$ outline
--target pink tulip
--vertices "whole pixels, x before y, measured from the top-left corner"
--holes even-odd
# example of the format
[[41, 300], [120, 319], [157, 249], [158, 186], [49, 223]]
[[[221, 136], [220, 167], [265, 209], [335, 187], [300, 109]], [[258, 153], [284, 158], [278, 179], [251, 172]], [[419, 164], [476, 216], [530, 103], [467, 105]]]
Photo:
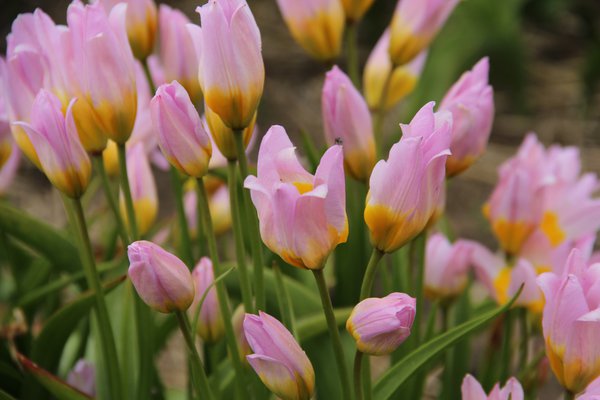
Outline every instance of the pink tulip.
[[458, 0], [400, 0], [397, 4], [390, 27], [391, 37], [389, 51], [390, 57], [394, 65], [403, 65], [409, 62], [419, 53], [428, 46], [435, 37], [444, 24], [456, 5], [458, 4]]
[[79, 140], [72, 112], [76, 100], [74, 99], [70, 102], [65, 115], [63, 115], [61, 102], [58, 98], [49, 92], [42, 89], [37, 96], [32, 107], [31, 123], [21, 122], [15, 123], [25, 131], [37, 154], [43, 171], [54, 186], [68, 196], [74, 198], [79, 198], [85, 191], [89, 182], [91, 173], [91, 164], [88, 156]]
[[584, 390], [586, 386], [600, 375], [600, 348], [596, 345], [600, 340], [600, 263], [588, 267], [579, 250], [573, 250], [568, 259], [563, 274], [545, 273], [540, 276], [537, 281], [544, 294], [545, 300], [542, 322], [547, 354], [553, 371], [558, 380], [564, 388], [575, 394]]
[[374, 0], [341, 0], [346, 17], [346, 19], [354, 23], [360, 20], [371, 6]]
[[597, 378], [589, 384], [586, 388], [584, 392], [577, 396], [577, 400], [599, 400], [600, 398], [600, 377], [598, 378]]
[[[205, 342], [214, 343], [224, 336], [224, 324], [222, 318], [215, 287], [207, 288], [214, 283], [214, 273], [212, 261], [206, 257], [203, 256], [192, 272], [192, 276], [195, 286], [195, 294], [194, 301], [188, 311], [192, 322], [198, 313], [198, 318], [197, 333]], [[199, 303], [207, 290], [208, 290], [200, 309], [198, 311]]]
[[383, 106], [385, 110], [389, 110], [405, 97], [413, 91], [417, 84], [426, 61], [428, 52], [425, 50], [420, 53], [410, 62], [405, 65], [395, 67], [392, 73], [392, 63], [388, 51], [390, 39], [390, 32], [388, 28], [378, 41], [368, 58], [365, 66], [363, 78], [363, 85], [365, 98], [371, 110], [378, 110], [381, 104], [386, 77], [391, 73], [393, 74], [390, 79], [389, 86], [386, 97], [383, 101]]
[[481, 385], [474, 377], [469, 374], [467, 374], [464, 379], [461, 387], [462, 395], [462, 400], [524, 400], [524, 392], [521, 385], [517, 379], [513, 377], [509, 378], [504, 387], [500, 387], [500, 383], [496, 383], [489, 395], [485, 393]]
[[259, 310], [259, 315], [246, 314], [243, 325], [246, 338], [254, 353], [247, 356], [248, 362], [268, 389], [277, 396], [285, 400], [309, 400], [313, 395], [315, 378], [314, 371], [309, 359], [290, 333], [278, 320]]
[[242, 362], [247, 363], [247, 356], [252, 354], [252, 350], [245, 336], [243, 323], [246, 315], [245, 310], [243, 304], [239, 304], [233, 312], [232, 321], [233, 328], [240, 355]]
[[451, 299], [461, 294], [467, 283], [468, 279], [468, 269], [471, 263], [471, 258], [472, 246], [468, 241], [458, 240], [452, 245], [446, 237], [439, 233], [436, 233], [428, 238], [426, 247], [425, 266], [425, 292], [431, 299]]
[[409, 125], [401, 125], [403, 138], [391, 148], [388, 160], [382, 160], [377, 163], [370, 177], [370, 186], [364, 216], [371, 233], [371, 241], [376, 248], [384, 252], [393, 252], [419, 234], [425, 227], [438, 205], [441, 191], [444, 184], [446, 159], [449, 154], [450, 135], [452, 123], [451, 114], [444, 112], [433, 113], [434, 102], [424, 106], [415, 116]]
[[348, 226], [345, 208], [345, 188], [342, 149], [339, 145], [330, 147], [323, 156], [315, 174], [311, 175], [301, 165], [296, 157], [294, 148], [282, 126], [272, 126], [264, 137], [261, 144], [258, 157], [257, 177], [250, 176], [245, 179], [245, 187], [251, 190], [252, 200], [258, 212], [261, 236], [266, 246], [290, 264], [300, 268], [313, 269], [321, 269], [329, 255], [338, 244], [346, 241], [348, 233]]
[[135, 119], [137, 105], [135, 67], [134, 60], [125, 29], [126, 12], [127, 6], [121, 3], [112, 8], [108, 16], [100, 4], [84, 5], [77, 0], [69, 6], [67, 13], [70, 41], [75, 78], [74, 93], [80, 99], [74, 111], [75, 119], [85, 148], [92, 153], [102, 151], [106, 145], [106, 137], [122, 145], [131, 135]]
[[96, 393], [96, 373], [94, 364], [91, 363], [83, 359], [79, 359], [67, 377], [67, 383], [89, 396], [94, 397]]
[[346, 328], [356, 341], [358, 350], [368, 355], [386, 355], [391, 353], [410, 336], [412, 326], [416, 312], [416, 299], [402, 293], [392, 293], [383, 298], [367, 298], [356, 305], [346, 323]]
[[21, 154], [20, 150], [13, 145], [10, 155], [8, 159], [2, 167], [0, 167], [0, 197], [7, 192], [8, 189], [13, 182], [16, 176], [20, 163], [21, 158]]
[[338, 67], [334, 66], [327, 74], [323, 88], [321, 100], [322, 104], [322, 112], [327, 142], [332, 145], [339, 140], [343, 142], [344, 163], [347, 170], [355, 179], [363, 181], [367, 180], [375, 163], [375, 143], [370, 112], [365, 101], [358, 90], [354, 87], [348, 76], [341, 71]]
[[202, 26], [201, 43], [202, 51], [211, 57], [200, 57], [200, 81], [204, 94], [205, 101], [209, 108], [215, 112], [228, 127], [238, 130], [246, 128], [254, 116], [263, 91], [265, 71], [261, 51], [260, 33], [246, 0], [211, 0], [197, 10], [201, 17]]
[[176, 80], [171, 83], [163, 85], [158, 88], [157, 93], [151, 102], [152, 118], [157, 131], [159, 144], [163, 153], [169, 162], [184, 174], [194, 177], [201, 177], [206, 174], [212, 149], [209, 137], [204, 129], [200, 118], [185, 89]]
[[[227, 186], [220, 181], [215, 188], [209, 188], [208, 184], [206, 185], [209, 193], [209, 210], [213, 223], [213, 229], [216, 235], [221, 235], [231, 228], [232, 222], [229, 193]], [[184, 207], [190, 233], [194, 236], [197, 234], [198, 216], [197, 218], [197, 194], [194, 186], [185, 192], [184, 199]]]
[[187, 310], [193, 302], [195, 290], [194, 283], [190, 271], [180, 259], [153, 243], [146, 241], [137, 241], [128, 246], [128, 256], [130, 264], [128, 274], [137, 292], [145, 303], [155, 310], [164, 313]]
[[471, 71], [465, 72], [458, 81], [450, 89], [440, 104], [440, 110], [447, 110], [453, 114], [453, 125], [451, 149], [452, 154], [447, 161], [447, 172], [449, 176], [454, 176], [465, 170], [479, 158], [484, 152], [490, 135], [494, 117], [494, 108], [493, 89], [488, 83], [489, 60], [486, 56], [476, 64]]
[[340, 53], [344, 27], [344, 10], [340, 1], [336, 0], [308, 0], [304, 1], [286, 0], [276, 0], [290, 33], [300, 46], [314, 58], [325, 61], [335, 59]]
[[[207, 130], [210, 134], [211, 138], [221, 154], [228, 160], [237, 160], [238, 158], [237, 150], [234, 136], [235, 132], [224, 123], [218, 115], [207, 106], [205, 106], [205, 119]], [[247, 127], [242, 131], [243, 143], [247, 153], [248, 151], [248, 147], [252, 138], [255, 133], [256, 119], [257, 114], [255, 112], [254, 116]]]

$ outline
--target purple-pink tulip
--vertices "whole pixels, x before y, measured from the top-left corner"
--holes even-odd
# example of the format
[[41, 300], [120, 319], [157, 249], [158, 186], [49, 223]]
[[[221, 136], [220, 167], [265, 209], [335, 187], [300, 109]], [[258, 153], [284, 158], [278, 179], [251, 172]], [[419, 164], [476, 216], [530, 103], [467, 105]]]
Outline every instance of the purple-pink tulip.
[[390, 57], [394, 65], [403, 65], [409, 62], [431, 43], [457, 4], [459, 0], [399, 0], [394, 13], [390, 27], [391, 37], [389, 49]]
[[462, 400], [524, 400], [524, 392], [522, 387], [518, 380], [513, 377], [509, 378], [504, 387], [500, 387], [500, 383], [496, 383], [489, 394], [486, 394], [481, 385], [474, 377], [469, 374], [467, 374], [463, 380], [461, 388], [462, 396]]
[[600, 340], [600, 264], [595, 264], [588, 267], [580, 251], [575, 249], [571, 253], [561, 276], [551, 272], [542, 274], [537, 280], [545, 298], [542, 322], [547, 354], [553, 371], [557, 379], [565, 389], [575, 394], [581, 392], [595, 379], [600, 376], [600, 347], [596, 345]]
[[467, 283], [468, 279], [468, 269], [471, 263], [471, 257], [472, 247], [470, 243], [463, 240], [459, 240], [452, 244], [448, 240], [444, 235], [437, 233], [430, 236], [427, 241], [425, 260], [425, 277], [424, 286], [426, 295], [433, 299], [451, 299], [461, 294]]
[[416, 236], [423, 230], [438, 206], [441, 191], [444, 184], [446, 159], [449, 154], [450, 135], [452, 124], [452, 115], [447, 112], [433, 113], [434, 102], [430, 102], [420, 109], [409, 125], [401, 125], [404, 137], [391, 148], [388, 160], [382, 160], [377, 163], [370, 177], [370, 186], [364, 213], [365, 220], [369, 228], [373, 245], [381, 251], [389, 253], [399, 248]]
[[261, 50], [261, 39], [258, 27], [246, 0], [210, 0], [207, 4], [196, 9], [201, 18], [201, 48], [203, 53], [209, 56], [200, 56], [200, 82], [207, 106], [219, 116], [225, 125], [232, 129], [239, 130], [246, 128], [252, 121], [263, 91], [265, 73]]
[[17, 122], [15, 123], [25, 131], [37, 154], [43, 171], [54, 186], [68, 196], [74, 198], [79, 198], [85, 191], [89, 183], [91, 172], [91, 164], [88, 156], [79, 140], [73, 116], [74, 105], [78, 100], [72, 99], [66, 111], [66, 116], [62, 112], [62, 105], [59, 99], [51, 93], [42, 89], [36, 97], [32, 107], [31, 123]]
[[371, 355], [386, 355], [391, 353], [410, 336], [411, 330], [416, 312], [416, 299], [402, 293], [392, 293], [382, 298], [367, 298], [356, 305], [346, 323], [346, 328], [355, 340], [359, 351]]
[[258, 315], [246, 314], [243, 325], [246, 338], [254, 353], [247, 356], [248, 362], [258, 375], [267, 388], [277, 396], [285, 400], [308, 400], [313, 397], [315, 378], [313, 367], [305, 353], [288, 330], [278, 320], [260, 310]]
[[[198, 314], [197, 334], [206, 342], [210, 343], [214, 343], [223, 337], [224, 333], [224, 325], [217, 297], [216, 289], [213, 287], [209, 288], [214, 282], [214, 273], [212, 261], [206, 257], [202, 257], [191, 273], [194, 281], [196, 293], [192, 304], [188, 312], [192, 321], [196, 318], [196, 314]], [[208, 289], [208, 291], [201, 306], [199, 304]]]
[[86, 360], [80, 358], [67, 376], [67, 383], [87, 395], [94, 397], [96, 394], [96, 372], [94, 364], [93, 364]]
[[451, 150], [452, 154], [447, 160], [447, 174], [453, 177], [466, 169], [476, 161], [484, 152], [490, 135], [494, 117], [494, 108], [493, 89], [488, 83], [489, 61], [487, 56], [478, 62], [471, 70], [464, 73], [458, 81], [449, 90], [440, 104], [440, 110], [447, 110], [453, 114], [453, 124]]
[[367, 180], [376, 161], [375, 146], [371, 116], [367, 105], [361, 94], [354, 86], [347, 75], [335, 65], [326, 75], [321, 97], [322, 113], [325, 131], [325, 136], [329, 145], [333, 145], [340, 140], [343, 144], [344, 162], [346, 169], [355, 179], [363, 181]]
[[180, 259], [153, 243], [146, 241], [137, 241], [128, 246], [128, 256], [130, 264], [128, 274], [138, 294], [146, 304], [155, 310], [164, 313], [187, 310], [193, 302], [195, 292], [193, 278], [188, 268]]
[[150, 104], [153, 122], [158, 133], [158, 140], [160, 148], [169, 162], [184, 174], [194, 177], [201, 177], [206, 174], [212, 150], [210, 139], [204, 128], [201, 120], [185, 89], [176, 80], [169, 84], [161, 85]]
[[330, 147], [324, 154], [314, 176], [304, 169], [295, 155], [295, 149], [282, 126], [272, 126], [264, 137], [261, 144], [258, 157], [257, 177], [250, 176], [245, 179], [245, 187], [251, 190], [252, 200], [258, 212], [261, 236], [266, 246], [290, 264], [300, 268], [313, 269], [322, 269], [327, 258], [337, 245], [346, 241], [348, 233], [348, 224], [345, 209], [345, 188], [342, 147], [338, 145]]
[[586, 387], [585, 391], [580, 394], [577, 396], [577, 400], [599, 400], [600, 398], [600, 378], [596, 378], [596, 379]]

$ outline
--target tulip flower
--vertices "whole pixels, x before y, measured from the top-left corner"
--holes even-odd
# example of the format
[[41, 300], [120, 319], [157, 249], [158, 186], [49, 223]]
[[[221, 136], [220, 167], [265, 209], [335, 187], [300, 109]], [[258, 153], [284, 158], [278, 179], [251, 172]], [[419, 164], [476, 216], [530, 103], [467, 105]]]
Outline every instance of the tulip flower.
[[187, 310], [193, 302], [195, 291], [192, 276], [188, 268], [180, 259], [153, 243], [146, 241], [137, 241], [128, 246], [128, 256], [130, 264], [128, 274], [138, 294], [146, 304], [155, 310], [164, 313]]
[[[146, 153], [142, 144], [140, 143], [127, 150], [127, 168], [136, 221], [139, 234], [142, 235], [148, 232], [155, 220], [158, 212], [158, 198], [156, 186]], [[121, 191], [120, 202], [121, 211], [125, 223], [129, 224], [126, 209], [125, 198]]]
[[5, 193], [14, 180], [16, 176], [20, 162], [21, 156], [21, 152], [17, 148], [13, 148], [8, 159], [2, 167], [0, 167], [0, 197]]
[[153, 122], [158, 133], [158, 140], [160, 148], [169, 162], [184, 174], [195, 177], [201, 177], [205, 175], [208, 169], [208, 165], [212, 150], [209, 137], [204, 129], [200, 118], [185, 89], [176, 80], [171, 83], [163, 85], [158, 88], [157, 93], [151, 102], [151, 109]]
[[463, 240], [458, 240], [452, 245], [446, 237], [437, 232], [428, 238], [426, 247], [425, 264], [425, 275], [424, 286], [426, 295], [433, 299], [451, 299], [461, 294], [467, 283], [468, 279], [468, 269], [471, 263], [471, 257], [472, 247], [470, 243]]
[[[228, 160], [237, 160], [238, 156], [235, 142], [234, 131], [223, 123], [220, 117], [207, 106], [205, 108], [205, 120], [211, 137], [214, 141], [220, 152]], [[243, 142], [246, 150], [255, 131], [256, 112], [249, 124], [243, 131]]]
[[37, 154], [43, 171], [54, 186], [68, 196], [74, 198], [79, 198], [85, 191], [89, 182], [91, 173], [91, 164], [88, 156], [79, 140], [73, 116], [73, 108], [77, 100], [73, 99], [66, 110], [66, 116], [62, 112], [62, 104], [58, 98], [46, 90], [41, 90], [33, 103], [30, 123], [22, 122], [15, 123], [25, 131]]
[[199, 304], [206, 291], [214, 281], [214, 273], [212, 261], [206, 257], [203, 256], [192, 272], [192, 277], [194, 281], [195, 293], [194, 301], [188, 311], [192, 322], [198, 313], [197, 333], [206, 343], [214, 343], [224, 336], [224, 325], [219, 306], [216, 291], [214, 287], [209, 289], [199, 310], [198, 311]]
[[367, 180], [375, 163], [375, 143], [370, 112], [365, 101], [359, 91], [355, 88], [350, 79], [335, 65], [327, 74], [322, 92], [322, 112], [327, 142], [333, 146], [339, 139], [343, 143], [344, 161], [346, 169], [355, 179], [363, 181]]
[[462, 400], [524, 400], [524, 392], [521, 385], [517, 379], [513, 377], [509, 378], [504, 387], [500, 387], [500, 383], [496, 383], [490, 393], [486, 394], [481, 385], [474, 377], [469, 374], [467, 374], [463, 380], [461, 388], [462, 396]]
[[340, 53], [345, 21], [344, 10], [339, 0], [309, 0], [305, 1], [285, 0], [277, 0], [277, 3], [292, 36], [303, 49], [316, 59], [326, 61], [335, 59]]
[[363, 85], [365, 98], [371, 110], [378, 110], [381, 104], [386, 78], [392, 73], [387, 91], [387, 95], [383, 102], [383, 106], [385, 110], [389, 110], [400, 101], [414, 90], [424, 67], [428, 52], [425, 50], [420, 53], [410, 62], [405, 65], [395, 67], [392, 72], [392, 63], [390, 59], [388, 51], [390, 38], [390, 32], [388, 28], [383, 34], [376, 44], [368, 58], [365, 67], [363, 77]]
[[324, 154], [314, 176], [307, 172], [301, 165], [296, 157], [294, 148], [282, 126], [272, 126], [265, 135], [260, 146], [258, 158], [257, 177], [250, 176], [245, 179], [245, 187], [251, 190], [252, 200], [258, 212], [262, 239], [266, 246], [291, 265], [307, 269], [322, 269], [327, 258], [337, 245], [347, 240], [348, 226], [345, 208], [345, 188], [342, 149], [339, 145], [332, 146]]
[[438, 205], [441, 190], [444, 184], [446, 159], [449, 154], [450, 135], [452, 123], [451, 114], [444, 112], [433, 113], [434, 102], [430, 102], [419, 110], [409, 125], [401, 125], [403, 138], [391, 148], [388, 160], [382, 160], [377, 163], [370, 177], [370, 186], [364, 213], [364, 217], [370, 231], [371, 241], [378, 250], [389, 253], [395, 251], [420, 233], [425, 227]]
[[581, 392], [595, 379], [600, 376], [600, 348], [596, 345], [600, 340], [600, 263], [588, 267], [579, 250], [575, 249], [571, 252], [562, 275], [549, 272], [542, 275], [536, 280], [544, 294], [545, 300], [542, 323], [547, 355], [553, 372], [561, 385], [567, 390], [575, 394]]
[[[208, 185], [205, 178], [205, 185], [209, 194], [209, 210], [213, 223], [213, 229], [216, 235], [221, 235], [231, 228], [232, 222], [232, 218], [230, 206], [229, 192], [227, 186], [222, 181], [214, 188], [208, 189]], [[195, 237], [197, 233], [198, 218], [197, 215], [197, 194], [195, 189], [196, 181], [193, 181], [190, 189], [185, 192], [184, 199], [184, 208], [186, 217], [191, 236]]]
[[144, 60], [153, 52], [157, 30], [157, 9], [154, 0], [100, 0], [108, 14], [114, 6], [120, 3], [127, 3], [126, 20], [126, 28], [127, 34], [131, 48], [135, 57], [140, 60]]
[[345, 15], [347, 20], [354, 23], [362, 19], [364, 15], [371, 6], [374, 0], [342, 0], [341, 2], [344, 9]]
[[[0, 97], [0, 170], [11, 156], [12, 150], [12, 141], [10, 123], [7, 113], [4, 97]], [[4, 88], [3, 77], [5, 73], [5, 66], [4, 61], [0, 56], [0, 92], [4, 93], [5, 89]]]
[[452, 154], [447, 161], [447, 172], [449, 176], [454, 176], [465, 170], [481, 156], [485, 150], [491, 130], [494, 116], [494, 110], [493, 89], [488, 83], [489, 62], [487, 56], [476, 64], [471, 71], [465, 72], [458, 81], [451, 88], [445, 96], [440, 105], [440, 110], [447, 110], [453, 114], [453, 124], [451, 150]]
[[288, 330], [278, 320], [260, 310], [258, 315], [246, 314], [243, 325], [246, 338], [254, 353], [247, 356], [248, 362], [268, 389], [283, 400], [309, 400], [313, 395], [315, 378], [314, 371], [309, 359]]
[[67, 380], [68, 384], [89, 396], [94, 397], [96, 393], [96, 373], [94, 364], [91, 363], [83, 359], [79, 359], [76, 363], [72, 370], [68, 373]]
[[346, 328], [356, 341], [358, 350], [368, 355], [386, 355], [391, 353], [410, 336], [412, 326], [416, 312], [416, 299], [402, 293], [392, 293], [383, 298], [367, 298], [356, 305], [346, 323]]
[[390, 40], [389, 53], [393, 64], [398, 65], [403, 65], [409, 62], [424, 49], [428, 47], [451, 13], [460, 0], [400, 0], [397, 4], [390, 27], [391, 36]]
[[245, 336], [243, 323], [246, 315], [245, 310], [243, 304], [239, 304], [234, 311], [232, 317], [232, 323], [239, 352], [243, 362], [247, 362], [247, 356], [252, 354], [252, 350]]
[[600, 399], [600, 378], [597, 378], [593, 381], [587, 386], [584, 392], [577, 396], [577, 400], [596, 400]]
[[245, 0], [212, 0], [197, 9], [202, 23], [201, 45], [202, 51], [211, 57], [200, 57], [199, 78], [207, 106], [216, 113], [227, 126], [235, 130], [241, 130], [251, 124], [263, 91], [265, 71], [261, 51], [261, 41], [260, 32], [248, 5]]
[[97, 153], [105, 149], [107, 137], [119, 144], [124, 144], [131, 135], [136, 115], [137, 102], [134, 58], [126, 36], [125, 23], [127, 5], [119, 4], [112, 8], [108, 16], [100, 4], [84, 5], [80, 1], [75, 1], [68, 7], [67, 16], [73, 64], [78, 66], [74, 69], [75, 81], [74, 93], [80, 99], [74, 110], [74, 116], [82, 142], [87, 151]]

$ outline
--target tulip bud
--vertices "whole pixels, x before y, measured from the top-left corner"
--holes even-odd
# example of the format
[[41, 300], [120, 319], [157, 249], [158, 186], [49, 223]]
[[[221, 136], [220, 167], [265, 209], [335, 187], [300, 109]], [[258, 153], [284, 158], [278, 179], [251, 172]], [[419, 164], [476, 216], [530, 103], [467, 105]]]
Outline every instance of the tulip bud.
[[188, 311], [192, 322], [198, 313], [197, 333], [206, 343], [215, 343], [223, 337], [224, 333], [224, 325], [219, 305], [215, 288], [211, 287], [206, 295], [200, 309], [198, 310], [199, 303], [207, 290], [214, 282], [214, 273], [212, 261], [206, 257], [203, 256], [192, 272], [192, 277], [194, 281], [195, 291], [194, 301]]
[[252, 350], [245, 336], [243, 323], [246, 315], [245, 310], [243, 304], [239, 304], [233, 313], [232, 318], [232, 323], [235, 336], [238, 347], [239, 352], [242, 362], [247, 363], [247, 356], [252, 354]]
[[588, 267], [579, 250], [573, 249], [568, 259], [562, 275], [551, 273], [543, 273], [537, 280], [539, 286], [544, 293], [545, 303], [543, 310], [542, 324], [548, 358], [552, 369], [558, 381], [564, 388], [572, 393], [578, 393], [584, 390], [592, 381], [600, 376], [600, 348], [596, 345], [600, 340], [600, 268], [600, 263]]
[[390, 27], [391, 36], [389, 50], [390, 57], [394, 65], [403, 65], [409, 62], [424, 49], [428, 47], [451, 13], [459, 0], [400, 0], [397, 4]]
[[363, 82], [364, 91], [366, 100], [371, 110], [378, 110], [381, 105], [385, 82], [390, 73], [392, 73], [390, 80], [386, 98], [383, 103], [384, 110], [389, 110], [401, 100], [413, 91], [416, 86], [419, 79], [427, 58], [427, 50], [422, 51], [411, 61], [405, 65], [395, 67], [392, 72], [392, 63], [390, 59], [388, 51], [390, 38], [390, 33], [388, 28], [383, 34], [373, 49], [366, 63], [364, 71]]
[[262, 95], [265, 75], [261, 49], [261, 40], [260, 33], [249, 6], [245, 0], [212, 0], [197, 10], [201, 17], [202, 28], [201, 43], [202, 51], [211, 57], [200, 57], [200, 81], [207, 106], [216, 113], [227, 126], [236, 130], [244, 129], [251, 123]]
[[478, 381], [474, 377], [469, 374], [467, 374], [463, 380], [461, 388], [462, 396], [462, 400], [524, 400], [524, 392], [520, 383], [516, 378], [512, 377], [507, 381], [505, 386], [501, 388], [499, 383], [495, 384], [491, 392], [487, 395]]
[[89, 396], [94, 397], [96, 393], [96, 382], [95, 365], [83, 359], [80, 359], [69, 373], [67, 379], [68, 384]]
[[309, 359], [290, 333], [278, 320], [259, 310], [259, 315], [246, 314], [243, 325], [246, 338], [254, 353], [247, 356], [248, 362], [258, 375], [262, 382], [277, 396], [284, 400], [308, 400], [312, 397], [314, 390], [314, 371]]
[[467, 283], [468, 279], [467, 273], [471, 262], [471, 257], [472, 247], [469, 242], [460, 240], [452, 244], [442, 234], [436, 233], [429, 237], [427, 241], [425, 260], [425, 292], [428, 297], [432, 299], [451, 299], [461, 294]]
[[346, 18], [349, 22], [354, 23], [362, 19], [364, 15], [371, 6], [374, 0], [341, 0], [343, 6]]
[[346, 328], [356, 341], [358, 350], [368, 355], [387, 355], [394, 351], [409, 337], [416, 312], [416, 299], [402, 293], [392, 293], [383, 298], [367, 298], [356, 305], [346, 323]]
[[[238, 157], [235, 142], [234, 131], [225, 125], [218, 115], [207, 106], [205, 109], [205, 119], [212, 138], [223, 156], [228, 160], [237, 160]], [[244, 147], [247, 148], [254, 133], [257, 113], [255, 113], [250, 123], [243, 131], [243, 139]]]
[[425, 227], [439, 204], [440, 193], [444, 184], [446, 159], [449, 154], [450, 134], [452, 122], [451, 114], [444, 112], [433, 113], [434, 102], [430, 102], [419, 110], [409, 125], [401, 125], [403, 133], [402, 139], [391, 148], [388, 160], [382, 160], [377, 163], [370, 177], [370, 186], [364, 216], [371, 235], [371, 241], [376, 248], [387, 253], [395, 251], [420, 233]]
[[25, 131], [39, 157], [40, 163], [43, 171], [54, 186], [68, 196], [74, 198], [79, 198], [85, 191], [89, 182], [91, 173], [91, 165], [90, 160], [79, 140], [72, 112], [76, 100], [74, 99], [70, 102], [65, 115], [61, 112], [62, 106], [60, 100], [52, 94], [42, 89], [37, 96], [32, 107], [31, 123], [19, 122], [15, 123]]
[[192, 177], [201, 177], [206, 174], [212, 150], [210, 140], [204, 129], [200, 118], [186, 91], [176, 80], [171, 83], [163, 85], [158, 88], [157, 93], [151, 102], [152, 119], [158, 134], [159, 145], [167, 160], [181, 172]]
[[335, 65], [332, 70], [327, 73], [322, 93], [322, 112], [327, 142], [331, 145], [335, 144], [340, 138], [343, 144], [344, 162], [346, 169], [355, 179], [363, 181], [367, 180], [375, 163], [375, 143], [370, 112], [365, 101], [358, 90], [354, 86], [348, 77]]
[[335, 59], [340, 54], [344, 25], [344, 11], [340, 0], [309, 0], [305, 1], [287, 0], [277, 0], [278, 6], [293, 37], [300, 46], [313, 57], [319, 60], [326, 61]]
[[130, 263], [128, 274], [138, 294], [145, 303], [155, 310], [164, 313], [187, 310], [193, 302], [195, 290], [192, 276], [188, 268], [180, 259], [153, 243], [146, 241], [137, 241], [128, 246], [128, 256]]
[[260, 224], [261, 237], [266, 246], [291, 265], [306, 269], [322, 269], [327, 258], [337, 245], [347, 240], [348, 226], [345, 208], [345, 187], [342, 148], [338, 145], [330, 147], [323, 156], [314, 176], [307, 172], [300, 164], [294, 153], [295, 149], [282, 126], [272, 126], [265, 135], [260, 146], [258, 158], [257, 177], [251, 176], [247, 177], [243, 185], [251, 191], [252, 200], [257, 210]]
[[493, 89], [488, 83], [489, 62], [487, 57], [479, 61], [472, 70], [463, 74], [459, 81], [455, 83], [445, 96], [440, 105], [440, 110], [446, 110], [452, 113], [453, 119], [452, 141], [451, 146], [452, 155], [447, 158], [447, 172], [449, 176], [454, 176], [465, 170], [479, 158], [485, 150], [491, 130], [494, 116], [494, 110]]

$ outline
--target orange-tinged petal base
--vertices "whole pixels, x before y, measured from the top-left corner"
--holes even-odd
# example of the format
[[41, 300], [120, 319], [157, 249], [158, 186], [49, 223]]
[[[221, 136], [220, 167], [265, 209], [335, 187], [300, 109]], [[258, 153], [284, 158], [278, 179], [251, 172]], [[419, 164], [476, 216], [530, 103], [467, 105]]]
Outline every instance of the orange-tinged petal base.
[[510, 222], [503, 218], [501, 218], [493, 222], [492, 229], [495, 235], [499, 241], [502, 247], [508, 254], [513, 255], [518, 253], [525, 241], [534, 229], [534, 225], [522, 221]]
[[550, 211], [546, 211], [543, 216], [540, 226], [540, 228], [547, 237], [553, 247], [556, 247], [562, 243], [563, 243], [566, 238], [566, 233], [561, 228], [559, 222], [558, 215], [554, 212]]
[[393, 252], [405, 244], [417, 235], [423, 228], [426, 222], [422, 220], [419, 216], [413, 215], [409, 218], [410, 213], [398, 214], [386, 206], [382, 205], [367, 205], [364, 212], [365, 221], [370, 231], [371, 237], [371, 241], [376, 248], [387, 253]]
[[37, 168], [41, 170], [41, 164], [37, 155], [36, 151], [24, 130], [20, 126], [12, 125], [11, 129], [13, 137], [17, 145], [20, 149], [26, 156]]
[[399, 66], [406, 64], [416, 57], [423, 49], [429, 45], [431, 38], [427, 36], [420, 36], [413, 34], [410, 29], [406, 28], [410, 25], [403, 21], [396, 15], [392, 21], [391, 28], [390, 44], [389, 51], [391, 60], [394, 65]]

